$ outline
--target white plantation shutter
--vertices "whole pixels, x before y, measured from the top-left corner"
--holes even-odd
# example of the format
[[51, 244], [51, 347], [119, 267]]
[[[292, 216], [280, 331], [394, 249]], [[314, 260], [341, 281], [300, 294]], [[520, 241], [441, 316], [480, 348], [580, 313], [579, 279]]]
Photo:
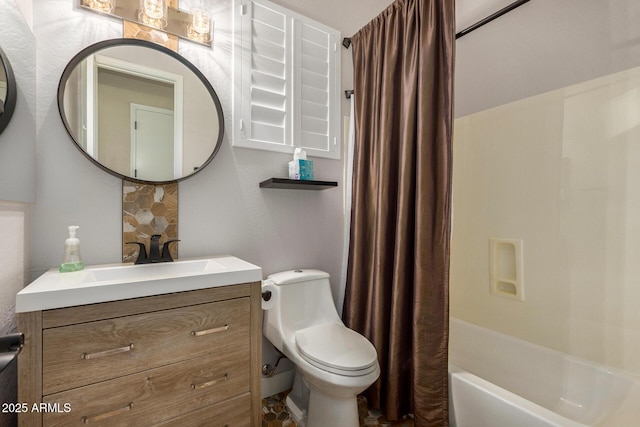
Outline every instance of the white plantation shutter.
[[237, 146], [285, 152], [292, 152], [297, 147], [303, 147], [308, 155], [335, 158], [339, 158], [340, 150], [338, 140], [340, 113], [339, 92], [340, 60], [337, 42], [340, 38], [339, 32], [265, 0], [241, 0], [237, 6], [236, 27], [235, 34], [241, 38], [236, 43], [235, 57], [234, 126], [233, 145]]
[[335, 31], [315, 23], [309, 23], [299, 20], [294, 20], [294, 137], [297, 145], [303, 147], [308, 154], [339, 158], [339, 152], [334, 152], [337, 147], [337, 126], [339, 122], [339, 89], [336, 85], [335, 59], [338, 54], [337, 49], [337, 42], [339, 35]]
[[245, 16], [246, 25], [252, 34], [248, 39], [247, 53], [248, 59], [243, 75], [243, 84], [246, 88], [247, 102], [243, 106], [243, 116], [247, 122], [250, 139], [271, 144], [290, 145], [287, 130], [289, 118], [287, 112], [289, 105], [290, 90], [287, 84], [289, 77], [290, 70], [287, 52], [287, 22], [286, 15], [273, 9], [254, 2], [248, 2], [248, 10]]

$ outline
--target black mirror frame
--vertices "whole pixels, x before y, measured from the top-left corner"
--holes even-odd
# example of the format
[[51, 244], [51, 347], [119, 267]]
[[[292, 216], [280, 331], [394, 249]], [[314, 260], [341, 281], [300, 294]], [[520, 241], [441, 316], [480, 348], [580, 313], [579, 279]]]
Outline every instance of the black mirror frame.
[[0, 47], [0, 58], [2, 61], [7, 81], [6, 94], [4, 105], [4, 110], [0, 116], [0, 133], [2, 133], [10, 121], [14, 112], [17, 98], [17, 86], [14, 73], [7, 57], [3, 50]]
[[[207, 78], [199, 71], [197, 67], [176, 52], [158, 44], [142, 40], [121, 38], [123, 39], [111, 39], [95, 43], [85, 48], [73, 57], [64, 69], [59, 82], [57, 95], [58, 109], [61, 119], [67, 132], [76, 146], [84, 156], [106, 172], [125, 180], [146, 184], [166, 184], [178, 182], [191, 177], [200, 171], [212, 161], [221, 147], [225, 129], [223, 110], [218, 96]], [[167, 54], [180, 62], [198, 77], [209, 93], [214, 103], [219, 123], [219, 134], [214, 149], [206, 161], [197, 169], [193, 172], [180, 178], [163, 181], [157, 181], [143, 180], [119, 173], [107, 167], [89, 155], [76, 140], [70, 129], [69, 125], [64, 113], [64, 96], [67, 80], [77, 65], [88, 56], [101, 50], [110, 47], [124, 45], [146, 47]]]

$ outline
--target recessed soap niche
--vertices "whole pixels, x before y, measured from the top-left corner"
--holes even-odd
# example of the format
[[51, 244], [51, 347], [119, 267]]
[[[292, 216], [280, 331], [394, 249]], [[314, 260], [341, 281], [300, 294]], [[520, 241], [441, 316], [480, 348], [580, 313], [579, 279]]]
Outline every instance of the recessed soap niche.
[[490, 294], [523, 301], [524, 300], [523, 259], [523, 241], [519, 239], [490, 238]]

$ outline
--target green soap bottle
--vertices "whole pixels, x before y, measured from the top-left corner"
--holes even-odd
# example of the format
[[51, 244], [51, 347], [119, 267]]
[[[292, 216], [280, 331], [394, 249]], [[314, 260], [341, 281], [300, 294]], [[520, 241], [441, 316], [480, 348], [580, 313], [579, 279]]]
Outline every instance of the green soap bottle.
[[79, 226], [68, 226], [69, 236], [65, 241], [64, 252], [64, 257], [59, 269], [60, 272], [70, 272], [82, 270], [84, 266], [80, 256], [80, 242], [78, 238], [76, 238], [76, 232]]

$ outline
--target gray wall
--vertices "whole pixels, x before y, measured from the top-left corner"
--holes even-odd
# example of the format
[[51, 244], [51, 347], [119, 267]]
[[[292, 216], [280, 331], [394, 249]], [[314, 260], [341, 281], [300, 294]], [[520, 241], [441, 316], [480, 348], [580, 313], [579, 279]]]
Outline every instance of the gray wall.
[[35, 173], [35, 163], [36, 131], [35, 127], [36, 101], [35, 39], [14, 0], [3, 1], [0, 13], [0, 46], [10, 61], [17, 83], [17, 94], [16, 107], [11, 120], [6, 129], [0, 135], [0, 200], [23, 202], [34, 202], [36, 196]]
[[[12, 66], [17, 82], [17, 94], [16, 107], [10, 123], [0, 136], [0, 237], [3, 247], [0, 251], [0, 336], [16, 331], [15, 313], [15, 295], [24, 285], [27, 280], [29, 212], [30, 208], [29, 202], [35, 201], [36, 194], [35, 179], [35, 148], [36, 144], [35, 111], [36, 94], [35, 89], [35, 39], [14, 1], [4, 1], [0, 13], [0, 45]], [[14, 362], [0, 374], [0, 402], [17, 402], [17, 364]], [[17, 424], [16, 414], [0, 413], [0, 425], [9, 427]]]

